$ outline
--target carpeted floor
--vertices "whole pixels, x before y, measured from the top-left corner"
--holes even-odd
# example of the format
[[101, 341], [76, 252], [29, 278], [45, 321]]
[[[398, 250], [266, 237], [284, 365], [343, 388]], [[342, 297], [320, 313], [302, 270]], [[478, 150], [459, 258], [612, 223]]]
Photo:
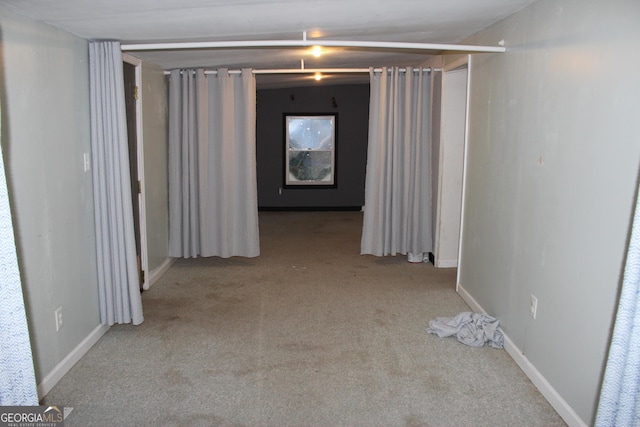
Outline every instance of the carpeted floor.
[[429, 320], [438, 316], [451, 316], [470, 309], [455, 292], [455, 269], [435, 269], [431, 264], [409, 264], [404, 256], [379, 258], [359, 255], [362, 214], [358, 212], [261, 212], [261, 256], [257, 258], [205, 259], [179, 260], [143, 297], [145, 321], [141, 326], [114, 325], [45, 398], [45, 403], [75, 408], [65, 423], [69, 426], [491, 426], [559, 426], [565, 424], [503, 350], [467, 347], [453, 339], [442, 339], [424, 332]]

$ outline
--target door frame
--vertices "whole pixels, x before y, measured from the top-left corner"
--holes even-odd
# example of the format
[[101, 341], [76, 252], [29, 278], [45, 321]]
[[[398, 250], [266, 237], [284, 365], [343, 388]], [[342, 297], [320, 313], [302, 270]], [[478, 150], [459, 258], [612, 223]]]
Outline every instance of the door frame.
[[[447, 268], [458, 267], [460, 263], [460, 239], [462, 231], [462, 218], [464, 194], [464, 184], [466, 159], [469, 101], [469, 81], [470, 72], [468, 64], [469, 62], [469, 55], [459, 58], [445, 65], [442, 69], [442, 88], [441, 99], [439, 107], [441, 112], [440, 129], [440, 140], [438, 156], [438, 182], [436, 198], [436, 212], [434, 236], [434, 266], [441, 268]], [[465, 108], [463, 120], [457, 120], [452, 124], [456, 127], [461, 126], [463, 130], [462, 152], [460, 156], [456, 156], [454, 164], [459, 165], [462, 172], [460, 194], [455, 196], [460, 196], [460, 212], [455, 212], [460, 214], [460, 220], [458, 234], [455, 238], [458, 244], [458, 249], [454, 259], [442, 259], [441, 255], [441, 242], [442, 238], [441, 231], [443, 217], [451, 214], [447, 212], [443, 212], [443, 186], [444, 176], [447, 172], [444, 166], [444, 156], [445, 146], [444, 142], [447, 136], [444, 131], [445, 125], [445, 121], [450, 119], [450, 116], [445, 114], [443, 110], [444, 101], [447, 94], [447, 74], [451, 72], [456, 72], [462, 69], [466, 69], [467, 76], [465, 82]], [[454, 209], [458, 210], [457, 205]]]
[[137, 165], [138, 179], [140, 182], [140, 192], [138, 193], [139, 213], [140, 234], [141, 260], [141, 268], [143, 272], [141, 287], [145, 290], [149, 289], [148, 264], [147, 235], [146, 218], [144, 164], [142, 113], [142, 75], [141, 71], [142, 61], [135, 57], [123, 52], [122, 57], [122, 61], [135, 66], [135, 83], [138, 89], [138, 95], [136, 101], [136, 113]]
[[464, 126], [464, 146], [462, 172], [462, 183], [460, 213], [460, 222], [458, 248], [458, 259], [456, 277], [456, 292], [459, 292], [461, 265], [463, 261], [462, 254], [462, 245], [464, 229], [465, 197], [466, 191], [467, 169], [469, 134], [470, 103], [472, 64], [472, 55], [467, 55], [458, 61], [455, 61], [450, 64], [451, 70], [465, 65], [467, 69], [466, 96], [465, 121]]

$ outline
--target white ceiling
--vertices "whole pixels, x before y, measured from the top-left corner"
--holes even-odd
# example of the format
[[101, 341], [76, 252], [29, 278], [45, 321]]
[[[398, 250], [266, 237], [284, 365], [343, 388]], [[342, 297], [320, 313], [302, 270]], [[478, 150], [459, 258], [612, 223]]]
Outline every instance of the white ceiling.
[[[305, 30], [309, 39], [322, 38], [335, 40], [378, 41], [422, 43], [456, 43], [501, 19], [514, 13], [536, 0], [250, 0], [2, 0], [2, 4], [15, 12], [50, 24], [89, 40], [102, 39], [119, 40], [122, 44], [164, 42], [246, 40], [301, 40]], [[304, 59], [306, 68], [316, 68], [422, 65], [435, 52], [340, 48], [327, 48], [327, 52], [317, 59], [310, 55], [308, 48], [276, 48], [205, 50], [135, 51], [133, 55], [167, 69], [192, 67], [227, 68], [300, 68], [300, 60]], [[270, 81], [269, 76], [259, 76], [264, 86]], [[285, 76], [290, 82], [296, 76]]]

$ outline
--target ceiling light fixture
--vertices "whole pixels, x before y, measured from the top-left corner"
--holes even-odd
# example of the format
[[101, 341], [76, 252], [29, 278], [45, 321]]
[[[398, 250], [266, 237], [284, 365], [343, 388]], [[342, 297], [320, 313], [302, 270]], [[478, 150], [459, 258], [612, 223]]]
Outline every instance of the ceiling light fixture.
[[320, 81], [323, 77], [321, 73], [320, 72], [316, 72], [314, 75], [314, 77], [316, 81]]
[[312, 51], [312, 55], [317, 58], [321, 56], [322, 54], [322, 49], [320, 46], [316, 45], [317, 46], [313, 46]]

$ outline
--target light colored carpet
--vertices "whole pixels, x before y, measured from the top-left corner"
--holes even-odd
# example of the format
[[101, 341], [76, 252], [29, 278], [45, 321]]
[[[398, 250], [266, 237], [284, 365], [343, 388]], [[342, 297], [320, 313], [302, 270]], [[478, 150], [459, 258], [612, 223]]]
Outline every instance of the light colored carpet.
[[503, 349], [467, 347], [453, 339], [442, 339], [424, 332], [430, 319], [439, 316], [451, 316], [470, 309], [455, 292], [455, 269], [435, 269], [431, 264], [409, 264], [404, 256], [379, 258], [359, 255], [362, 214], [358, 212], [261, 212], [260, 220], [262, 256], [253, 258], [179, 260], [152, 289], [142, 294], [146, 320], [141, 326], [113, 326], [45, 398], [46, 403], [75, 408], [66, 422], [68, 426], [115, 425], [192, 426], [544, 426], [565, 425]]

